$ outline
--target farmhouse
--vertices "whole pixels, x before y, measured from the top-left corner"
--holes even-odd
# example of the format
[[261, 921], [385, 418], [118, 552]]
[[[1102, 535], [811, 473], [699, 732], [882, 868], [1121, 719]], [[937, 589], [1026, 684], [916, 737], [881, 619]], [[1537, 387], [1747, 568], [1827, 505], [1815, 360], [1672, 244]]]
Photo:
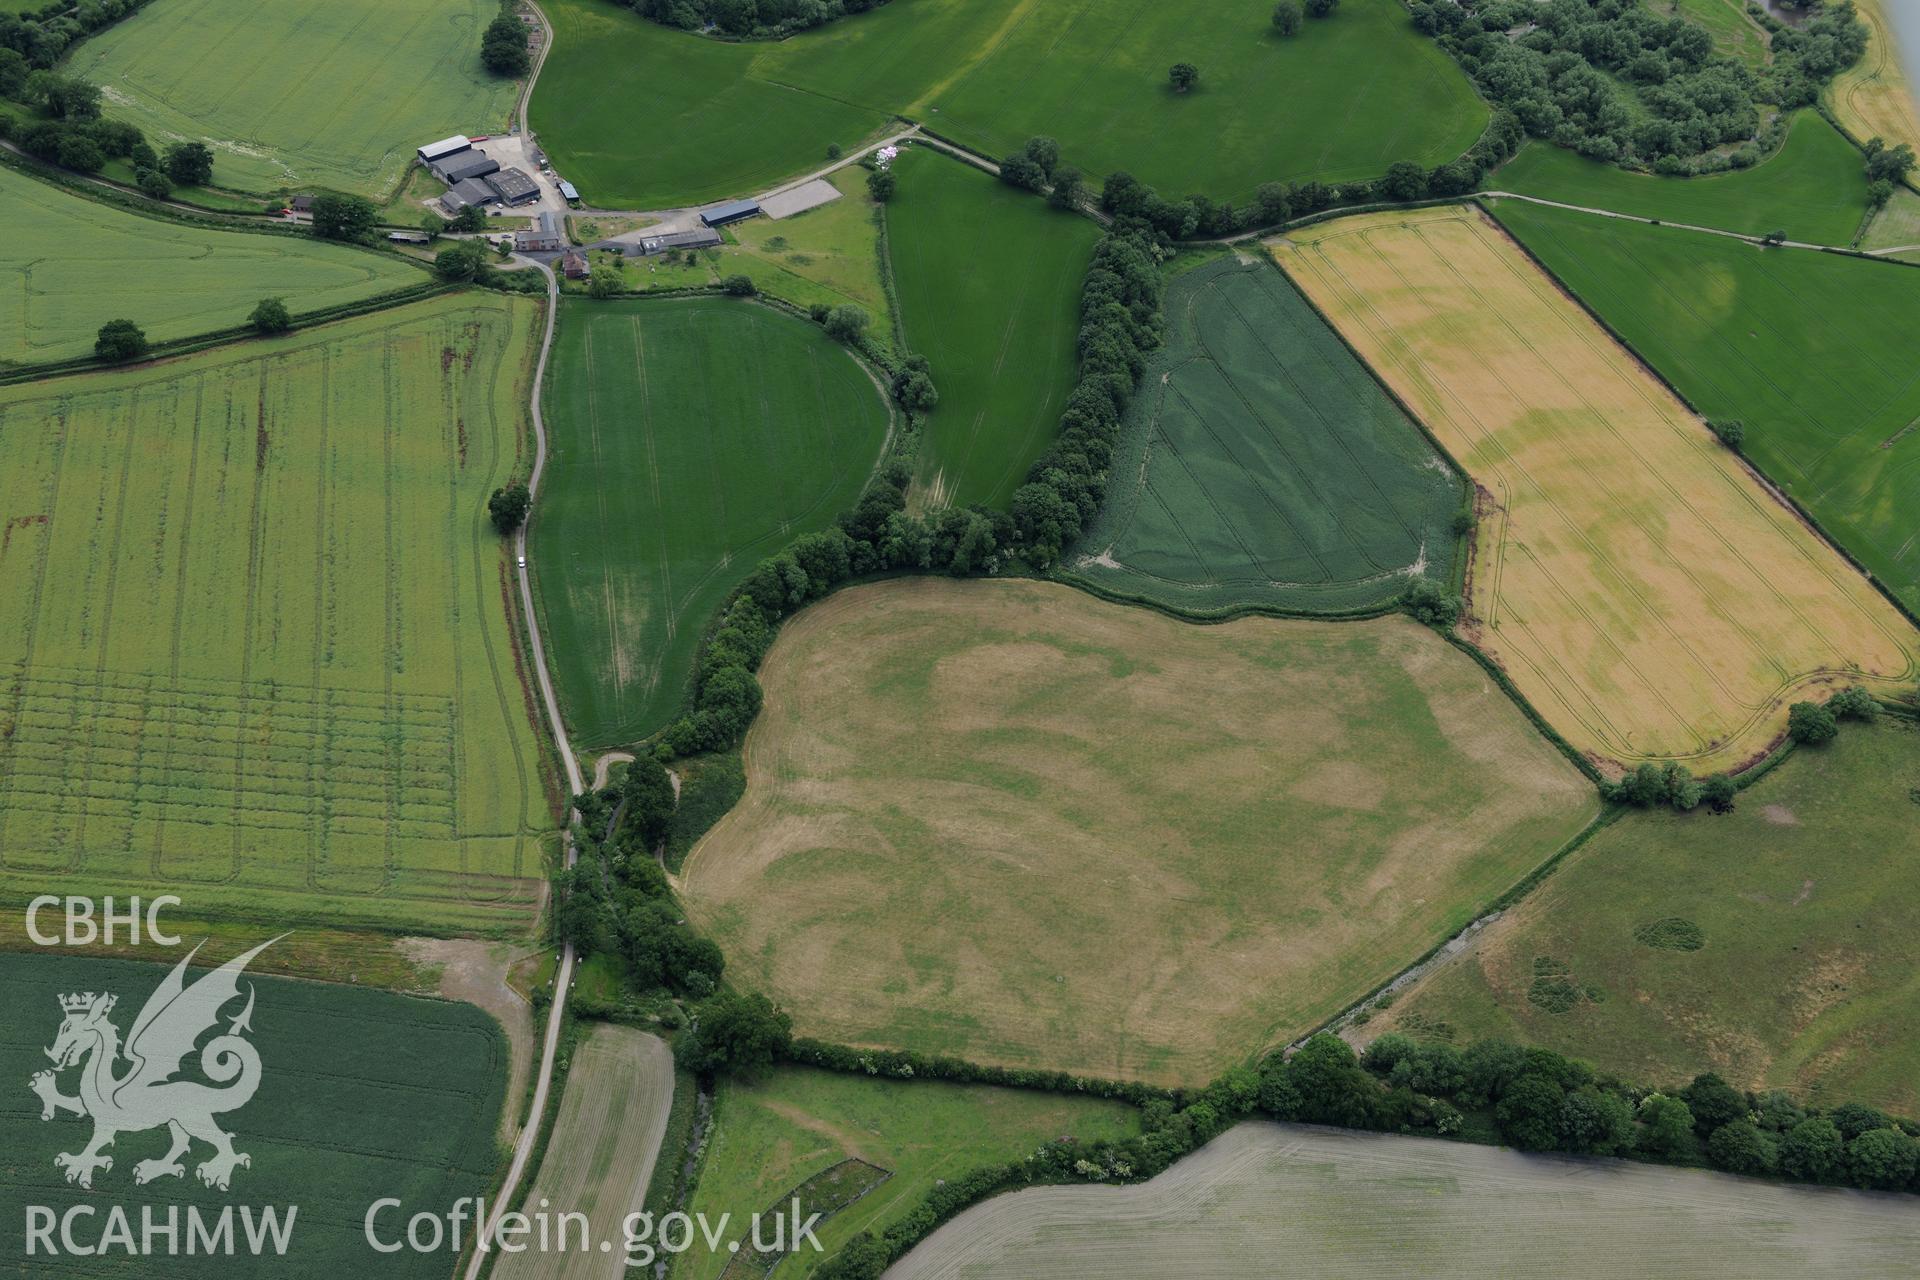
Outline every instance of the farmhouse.
[[456, 214], [468, 206], [485, 206], [499, 201], [498, 193], [482, 179], [474, 178], [464, 180], [456, 184], [442, 196], [441, 202], [449, 214]]
[[534, 228], [514, 233], [514, 249], [523, 252], [551, 252], [560, 250], [566, 245], [558, 217], [551, 212], [543, 210], [536, 215]]
[[311, 214], [314, 199], [313, 195], [295, 195], [289, 202], [288, 206], [295, 214]]
[[524, 172], [516, 168], [508, 168], [486, 175], [483, 180], [493, 191], [499, 200], [509, 206], [521, 205], [539, 199], [539, 189], [537, 183]]
[[430, 170], [436, 178], [451, 186], [468, 179], [484, 177], [499, 171], [501, 167], [497, 161], [478, 151], [470, 150], [430, 165]]
[[714, 206], [702, 211], [700, 215], [702, 223], [708, 227], [716, 227], [758, 215], [761, 211], [759, 203], [752, 199], [741, 199]]
[[457, 135], [418, 148], [416, 153], [421, 163], [430, 165], [471, 149], [471, 140], [463, 135]]
[[578, 251], [569, 251], [562, 257], [562, 272], [568, 279], [585, 279], [591, 274], [587, 258]]
[[641, 241], [641, 251], [644, 256], [683, 249], [696, 249], [716, 247], [724, 243], [718, 233], [706, 227], [698, 229], [652, 237], [643, 237]]

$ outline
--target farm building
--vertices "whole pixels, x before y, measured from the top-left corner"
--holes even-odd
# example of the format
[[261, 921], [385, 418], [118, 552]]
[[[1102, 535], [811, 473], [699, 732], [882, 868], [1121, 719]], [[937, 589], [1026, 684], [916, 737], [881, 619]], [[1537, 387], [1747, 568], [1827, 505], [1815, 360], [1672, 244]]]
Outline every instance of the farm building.
[[388, 233], [387, 237], [389, 241], [402, 244], [423, 245], [430, 243], [430, 237], [422, 232], [395, 231]]
[[719, 247], [723, 242], [718, 233], [705, 226], [695, 230], [641, 238], [641, 251], [643, 255], [651, 255], [675, 250]]
[[511, 207], [539, 199], [539, 190], [537, 183], [525, 173], [516, 168], [507, 168], [488, 175], [483, 179], [501, 201]]
[[441, 202], [448, 212], [456, 214], [469, 205], [486, 206], [500, 199], [495, 190], [480, 178], [462, 180], [442, 196]]
[[570, 203], [577, 203], [580, 199], [579, 192], [570, 181], [560, 180], [558, 186], [562, 197]]
[[587, 258], [578, 251], [570, 251], [564, 254], [561, 262], [563, 274], [569, 279], [585, 279], [591, 274]]
[[515, 233], [514, 248], [522, 252], [548, 252], [557, 251], [565, 247], [565, 240], [558, 217], [550, 211], [543, 210], [537, 214], [533, 228]]
[[430, 170], [436, 178], [450, 186], [471, 178], [480, 178], [499, 171], [501, 167], [499, 163], [481, 152], [470, 150], [430, 165]]
[[417, 148], [417, 156], [422, 163], [430, 165], [471, 148], [471, 140], [462, 134], [454, 136]]
[[750, 199], [741, 199], [714, 206], [701, 212], [701, 221], [708, 227], [716, 227], [755, 216], [760, 213], [760, 206], [757, 201]]

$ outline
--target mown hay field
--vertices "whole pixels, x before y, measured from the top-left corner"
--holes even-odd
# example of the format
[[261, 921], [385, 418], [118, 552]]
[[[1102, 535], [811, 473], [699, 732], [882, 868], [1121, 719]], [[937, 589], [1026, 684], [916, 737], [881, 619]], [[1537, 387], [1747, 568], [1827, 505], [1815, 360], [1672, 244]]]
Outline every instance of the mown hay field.
[[550, 454], [532, 541], [539, 608], [568, 724], [584, 746], [630, 743], [662, 728], [680, 712], [702, 636], [727, 595], [758, 563], [804, 533], [825, 528], [855, 500], [879, 461], [891, 412], [866, 370], [816, 326], [755, 302], [706, 298], [567, 303], [544, 390]]
[[155, 342], [241, 325], [262, 296], [282, 296], [294, 313], [322, 309], [427, 282], [425, 274], [404, 259], [306, 239], [221, 232], [143, 216], [80, 197], [0, 165], [0, 220], [9, 230], [0, 241], [0, 277], [8, 282], [0, 309], [0, 366], [60, 360], [91, 354], [98, 327], [113, 318], [132, 318]]
[[688, 913], [727, 950], [730, 977], [778, 998], [802, 1035], [1165, 1083], [1199, 1084], [1269, 1042], [1307, 1031], [1451, 933], [1580, 830], [1598, 806], [1592, 789], [1470, 658], [1401, 616], [1343, 624], [1258, 618], [1201, 627], [1048, 583], [925, 579], [846, 589], [789, 621], [761, 670], [767, 706], [746, 741], [747, 794], [688, 857], [681, 880]]
[[1867, 213], [1867, 183], [1861, 153], [1813, 109], [1797, 112], [1779, 151], [1753, 168], [1703, 176], [1681, 177], [1633, 173], [1542, 141], [1530, 142], [1484, 184], [1492, 189], [1649, 218], [1762, 236], [1782, 229], [1791, 240], [1839, 246], [1850, 245]]
[[[518, 1254], [501, 1253], [491, 1273], [503, 1280], [607, 1280], [627, 1274], [624, 1249], [626, 1218], [641, 1210], [666, 1128], [674, 1087], [673, 1056], [663, 1040], [638, 1030], [604, 1023], [591, 1026], [572, 1053], [562, 1102], [528, 1197], [529, 1205], [549, 1204], [553, 1213], [580, 1213], [587, 1217], [587, 1249], [529, 1249]], [[579, 1228], [574, 1224], [569, 1244], [579, 1240]], [[610, 1241], [614, 1248], [601, 1253], [599, 1242]], [[684, 1158], [684, 1153], [667, 1153], [669, 1160]]]
[[156, 146], [178, 139], [202, 140], [215, 150], [214, 182], [248, 192], [309, 185], [383, 198], [398, 187], [417, 147], [455, 133], [486, 134], [504, 130], [517, 96], [518, 82], [493, 75], [480, 61], [480, 32], [500, 10], [493, 0], [338, 0], [322, 5], [229, 0], [183, 0], [144, 8], [78, 46], [64, 69], [103, 88], [109, 113], [139, 126]]
[[530, 919], [541, 872], [540, 834], [551, 826], [539, 779], [538, 750], [506, 616], [506, 562], [484, 500], [519, 464], [535, 304], [467, 292], [334, 325], [143, 367], [0, 390], [0, 614], [12, 622], [0, 639], [0, 894], [178, 892], [192, 914], [351, 921], [414, 928], [522, 929]]
[[1279, 271], [1265, 261], [1247, 264], [1225, 257], [1178, 276], [1166, 291], [1167, 333], [1132, 406], [1112, 465], [1109, 497], [1060, 573], [1095, 590], [1186, 612], [1220, 614], [1260, 609], [1331, 613], [1384, 607], [1404, 593], [1413, 574], [1451, 582], [1459, 541], [1450, 524], [1465, 503], [1462, 480]]
[[1218, 1280], [1276, 1273], [1321, 1277], [1406, 1276], [1498, 1276], [1515, 1280], [1613, 1280], [1625, 1276], [1691, 1276], [1730, 1280], [1799, 1280], [1816, 1276], [1892, 1280], [1911, 1275], [1920, 1222], [1899, 1197], [1765, 1184], [1721, 1174], [1608, 1160], [1555, 1158], [1434, 1139], [1245, 1122], [1148, 1182], [1131, 1186], [1061, 1186], [1028, 1189], [986, 1201], [951, 1220], [886, 1272], [887, 1280], [973, 1280], [1099, 1276], [1106, 1280], [1150, 1280], [1169, 1275]]
[[[1910, 977], [1920, 966], [1920, 870], [1912, 857], [1920, 780], [1920, 728], [1885, 716], [1880, 728], [1849, 727], [1826, 748], [1800, 750], [1740, 796], [1732, 815], [1630, 814], [1595, 836], [1534, 893], [1481, 935], [1471, 952], [1441, 968], [1367, 1028], [1468, 1042], [1491, 1034], [1555, 1048], [1631, 1079], [1667, 1085], [1711, 1069], [1742, 1088], [1783, 1088], [1827, 1107], [1854, 1099], [1909, 1115], [1920, 1110], [1920, 994]], [[1585, 992], [1569, 1004], [1536, 984], [1540, 976], [1562, 977]]]
[[[826, 1252], [803, 1251], [778, 1265], [778, 1275], [805, 1276], [863, 1230], [882, 1230], [916, 1208], [939, 1183], [1024, 1156], [1045, 1142], [1070, 1135], [1085, 1144], [1137, 1134], [1140, 1114], [1126, 1104], [985, 1086], [878, 1079], [796, 1068], [775, 1068], [750, 1081], [729, 1080], [720, 1085], [709, 1149], [689, 1210], [715, 1221], [730, 1213], [732, 1226], [726, 1237], [748, 1247], [750, 1215], [787, 1204], [797, 1188], [810, 1186], [802, 1204], [832, 1204], [854, 1193], [858, 1198], [835, 1209], [815, 1230]], [[674, 1280], [709, 1280], [742, 1274], [724, 1242], [716, 1254], [701, 1247], [679, 1259], [670, 1273]], [[827, 1182], [859, 1179], [847, 1193], [835, 1194]]]
[[932, 506], [1005, 505], [1057, 431], [1059, 416], [1075, 379], [1081, 286], [1099, 231], [1088, 219], [1061, 211], [949, 157], [918, 148], [897, 159], [898, 191], [886, 208], [888, 244], [906, 347], [927, 357], [941, 398], [925, 426], [916, 475], [920, 501]]
[[1903, 62], [1900, 41], [1888, 8], [1898, 0], [1856, 0], [1855, 11], [1870, 33], [1867, 48], [1860, 61], [1836, 75], [1825, 90], [1826, 101], [1840, 123], [1858, 138], [1882, 137], [1889, 145], [1904, 142], [1920, 151], [1920, 105], [1916, 105], [1913, 81]]
[[1476, 209], [1441, 208], [1343, 219], [1306, 229], [1274, 248], [1282, 264], [1459, 459], [1477, 484], [1480, 513], [1462, 633], [1503, 667], [1518, 688], [1575, 747], [1615, 772], [1644, 760], [1677, 760], [1700, 774], [1743, 767], [1763, 754], [1785, 730], [1788, 703], [1860, 681], [1883, 691], [1912, 681], [1920, 635], [1867, 581], [1772, 494], [1710, 432]]
[[[1174, 198], [1195, 191], [1239, 203], [1265, 181], [1376, 178], [1396, 159], [1436, 165], [1464, 152], [1487, 122], [1487, 111], [1451, 58], [1414, 30], [1405, 9], [1389, 0], [1351, 0], [1289, 40], [1274, 35], [1269, 9], [1219, 0], [1144, 8], [1117, 0], [908, 0], [776, 42], [722, 43], [660, 26], [596, 0], [558, 0], [547, 8], [557, 29], [554, 48], [531, 105], [533, 125], [563, 171], [601, 206], [668, 207], [760, 190], [817, 162], [829, 142], [847, 146], [907, 116], [957, 141], [999, 156], [1037, 133], [1058, 137], [1070, 162], [1095, 177], [1123, 168]], [[1167, 68], [1182, 59], [1202, 68], [1202, 84], [1184, 96], [1169, 89]], [[631, 161], [636, 126], [646, 135], [647, 164]]]
[[1502, 202], [1496, 211], [1503, 224], [1706, 415], [1745, 423], [1744, 452], [1912, 610], [1920, 610], [1920, 452], [1920, 370], [1913, 359], [1910, 328], [1920, 309], [1920, 269], [1806, 251], [1762, 251], [1730, 240]]
[[[26, 1256], [25, 1206], [92, 1206], [95, 1214], [76, 1219], [76, 1237], [91, 1244], [106, 1227], [109, 1206], [124, 1208], [138, 1242], [144, 1209], [163, 1227], [171, 1210], [180, 1215], [179, 1255], [169, 1256], [165, 1236], [156, 1236], [152, 1257], [129, 1257], [117, 1248], [92, 1258], [33, 1258], [21, 1274], [180, 1280], [217, 1274], [222, 1280], [328, 1280], [346, 1274], [392, 1280], [435, 1280], [448, 1274], [451, 1253], [376, 1253], [365, 1241], [362, 1222], [376, 1198], [400, 1197], [406, 1208], [385, 1211], [376, 1222], [383, 1240], [403, 1239], [408, 1215], [422, 1210], [443, 1214], [456, 1198], [489, 1194], [502, 1157], [494, 1142], [506, 1079], [507, 1043], [497, 1023], [472, 1005], [247, 973], [218, 1024], [223, 1033], [253, 989], [250, 1041], [261, 1059], [258, 1091], [244, 1106], [215, 1116], [251, 1164], [234, 1170], [228, 1192], [204, 1187], [194, 1171], [213, 1149], [198, 1141], [184, 1160], [185, 1176], [135, 1184], [135, 1164], [167, 1153], [166, 1129], [124, 1130], [109, 1149], [113, 1168], [95, 1173], [91, 1192], [66, 1183], [53, 1157], [83, 1149], [93, 1122], [64, 1112], [46, 1122], [26, 1080], [50, 1065], [44, 1054], [62, 1023], [59, 996], [79, 992], [114, 992], [120, 999], [110, 1017], [123, 1036], [170, 966], [49, 954], [28, 955], [0, 955], [9, 1014], [0, 1037], [0, 1069], [14, 1086], [0, 1120], [6, 1170], [0, 1203], [6, 1226], [0, 1241], [14, 1258]], [[238, 1216], [238, 1206], [298, 1208], [286, 1255], [249, 1256]], [[185, 1256], [189, 1205], [211, 1224], [229, 1205], [236, 1209], [234, 1256]], [[63, 1095], [78, 1094], [80, 1071], [69, 1068], [55, 1081]], [[183, 1079], [201, 1079], [195, 1054], [188, 1056]]]

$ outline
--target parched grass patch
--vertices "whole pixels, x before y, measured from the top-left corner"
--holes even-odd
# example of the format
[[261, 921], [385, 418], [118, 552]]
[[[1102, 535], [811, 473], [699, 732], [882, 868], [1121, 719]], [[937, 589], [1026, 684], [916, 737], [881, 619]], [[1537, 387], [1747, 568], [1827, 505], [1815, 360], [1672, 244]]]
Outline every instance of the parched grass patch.
[[163, 886], [197, 914], [503, 932], [528, 924], [539, 887], [546, 813], [533, 728], [507, 621], [506, 561], [484, 500], [520, 466], [534, 304], [469, 292], [299, 333], [137, 368], [0, 389], [0, 616], [10, 620], [0, 638], [0, 900], [46, 892], [126, 894]]
[[[720, 1088], [705, 1166], [688, 1211], [717, 1222], [721, 1213], [731, 1214], [731, 1225], [716, 1253], [701, 1246], [675, 1261], [672, 1280], [739, 1280], [765, 1273], [747, 1265], [752, 1252], [748, 1221], [755, 1211], [787, 1210], [795, 1194], [803, 1199], [802, 1221], [813, 1210], [831, 1211], [815, 1229], [825, 1253], [806, 1247], [774, 1268], [773, 1276], [807, 1276], [862, 1230], [882, 1230], [918, 1207], [929, 1192], [980, 1167], [1023, 1157], [1046, 1141], [1069, 1136], [1086, 1143], [1137, 1134], [1140, 1113], [1124, 1104], [984, 1086], [880, 1079], [793, 1068], [775, 1068], [754, 1081], [727, 1081]], [[739, 1254], [729, 1253], [728, 1242], [739, 1242]], [[770, 1218], [764, 1239], [773, 1239]]]
[[494, 0], [329, 0], [328, 4], [260, 3], [256, 0], [181, 0], [148, 6], [79, 46], [65, 70], [102, 87], [111, 115], [139, 126], [157, 147], [176, 139], [202, 140], [215, 149], [215, 181], [228, 188], [262, 192], [294, 185], [314, 185], [384, 199], [398, 187], [417, 147], [455, 133], [481, 135], [505, 130], [519, 83], [490, 74], [480, 61], [480, 32], [500, 10]]
[[1356, 611], [1386, 606], [1402, 594], [1415, 574], [1450, 583], [1459, 539], [1450, 524], [1463, 507], [1462, 484], [1445, 461], [1279, 271], [1265, 261], [1248, 265], [1226, 257], [1182, 274], [1167, 287], [1167, 333], [1135, 400], [1112, 464], [1108, 499], [1060, 574], [1106, 592], [1192, 613], [1225, 613], [1263, 608], [1310, 612]]
[[143, 216], [82, 197], [0, 165], [0, 267], [5, 286], [0, 308], [0, 367], [89, 356], [98, 328], [110, 319], [133, 319], [153, 341], [170, 340], [242, 325], [260, 298], [281, 295], [294, 312], [318, 310], [427, 282], [424, 272], [397, 258], [307, 239], [217, 231]]
[[1779, 151], [1753, 168], [1685, 178], [1633, 173], [1539, 140], [1528, 143], [1514, 159], [1485, 181], [1488, 188], [1638, 216], [1763, 236], [1780, 229], [1792, 240], [1845, 247], [1852, 242], [1867, 212], [1867, 182], [1861, 153], [1813, 109], [1796, 114]]
[[1053, 437], [1076, 373], [1080, 291], [1099, 231], [1088, 219], [1062, 211], [953, 159], [920, 147], [897, 159], [898, 191], [886, 208], [889, 250], [906, 345], [929, 360], [941, 400], [928, 417], [918, 459], [915, 504], [1005, 506]]
[[[439, 1280], [450, 1265], [447, 1253], [373, 1253], [362, 1226], [373, 1200], [391, 1195], [409, 1206], [448, 1206], [461, 1197], [490, 1194], [500, 1157], [494, 1141], [507, 1075], [508, 1046], [497, 1023], [471, 1005], [247, 973], [219, 1023], [222, 1032], [254, 992], [248, 1039], [260, 1056], [259, 1090], [241, 1107], [215, 1116], [251, 1164], [233, 1170], [229, 1191], [209, 1189], [195, 1174], [213, 1148], [195, 1141], [182, 1175], [137, 1184], [134, 1166], [167, 1153], [166, 1128], [126, 1129], [107, 1150], [113, 1168], [95, 1174], [91, 1192], [66, 1183], [53, 1157], [82, 1150], [93, 1130], [92, 1120], [63, 1112], [43, 1123], [40, 1104], [25, 1089], [29, 1076], [50, 1066], [45, 1054], [61, 1024], [60, 996], [87, 991], [116, 993], [120, 1001], [110, 1017], [124, 1036], [170, 966], [52, 954], [0, 955], [9, 1013], [0, 1036], [0, 1070], [17, 1085], [18, 1099], [0, 1112], [0, 1141], [7, 1153], [7, 1177], [0, 1189], [0, 1211], [19, 1224], [28, 1205], [46, 1206], [59, 1216], [79, 1205], [93, 1210], [74, 1219], [80, 1240], [96, 1240], [107, 1223], [108, 1203], [124, 1209], [138, 1243], [144, 1211], [162, 1226], [175, 1214], [180, 1224], [177, 1251], [158, 1235], [149, 1255], [129, 1260], [115, 1248], [89, 1274], [138, 1275], [144, 1280], [254, 1280], [352, 1275], [409, 1280]], [[274, 1207], [293, 1224], [286, 1256], [247, 1254], [237, 1206]], [[235, 1208], [234, 1253], [212, 1261], [186, 1252], [189, 1207], [211, 1226], [226, 1208]], [[404, 1237], [406, 1213], [387, 1210], [376, 1221], [382, 1240]], [[77, 1094], [81, 1069], [62, 1072], [55, 1081], [62, 1094]], [[47, 1266], [31, 1261], [26, 1274], [66, 1274], [66, 1258]], [[182, 1079], [197, 1079], [199, 1054], [188, 1054]], [[131, 1070], [123, 1059], [112, 1068], [120, 1076]]]
[[681, 710], [702, 635], [726, 596], [758, 563], [804, 533], [825, 528], [856, 499], [877, 463], [889, 429], [890, 409], [865, 369], [814, 325], [755, 302], [698, 298], [565, 303], [545, 389], [545, 413], [553, 452], [535, 518], [540, 535], [532, 541], [538, 602], [565, 714], [578, 741], [592, 748], [633, 742], [667, 725]]
[[839, 1041], [1169, 1083], [1200, 1083], [1263, 1045], [1311, 1029], [1453, 932], [1581, 828], [1597, 808], [1592, 790], [1470, 658], [1401, 616], [1341, 624], [1256, 618], [1200, 627], [1047, 583], [926, 579], [845, 589], [789, 621], [761, 670], [767, 706], [746, 741], [747, 797], [696, 847], [681, 876], [687, 910], [728, 952], [730, 980], [770, 993], [794, 1014], [798, 1032]]
[[[1125, 168], [1174, 199], [1193, 191], [1243, 203], [1263, 181], [1371, 179], [1397, 160], [1440, 165], [1472, 145], [1488, 114], [1454, 61], [1414, 29], [1406, 10], [1391, 0], [1347, 0], [1331, 18], [1311, 22], [1292, 40], [1274, 35], [1269, 7], [1221, 0], [1144, 7], [1121, 0], [1089, 0], [1071, 7], [1026, 0], [924, 0], [888, 5], [779, 42], [725, 43], [665, 28], [597, 0], [557, 0], [545, 7], [556, 27], [555, 43], [531, 104], [532, 124], [562, 170], [602, 207], [673, 207], [757, 191], [818, 164], [828, 144], [849, 146], [908, 117], [964, 144], [1000, 156], [1036, 133], [1058, 137], [1069, 161], [1094, 178]], [[1183, 59], [1203, 70], [1199, 88], [1179, 95], [1168, 86], [1168, 66]]]
[[1920, 270], [1906, 266], [1797, 250], [1762, 251], [1727, 239], [1503, 202], [1499, 220], [1705, 414], [1745, 423], [1743, 450], [1769, 478], [1809, 510], [1827, 532], [1913, 610], [1920, 610], [1920, 503], [1912, 499], [1920, 480], [1920, 377], [1908, 335], [1920, 307]]
[[[1856, 1099], [1906, 1115], [1920, 1108], [1914, 1046], [1920, 1039], [1920, 993], [1910, 978], [1920, 964], [1920, 867], [1912, 856], [1916, 811], [1907, 796], [1920, 780], [1920, 728], [1885, 717], [1878, 727], [1850, 725], [1826, 748], [1801, 749], [1741, 795], [1731, 815], [1631, 813], [1594, 836], [1531, 894], [1485, 930], [1470, 952], [1435, 972], [1368, 1028], [1429, 1036], [1443, 1028], [1458, 1045], [1497, 1035], [1582, 1057], [1623, 1077], [1669, 1086], [1711, 1069], [1741, 1088], [1783, 1088], [1827, 1106]], [[1613, 998], [1550, 1017], [1529, 1000], [1537, 955], [1556, 956], [1579, 981], [1602, 983]]]
[[1438, 208], [1343, 219], [1308, 228], [1275, 247], [1282, 264], [1459, 459], [1476, 483], [1480, 513], [1462, 633], [1504, 668], [1516, 686], [1571, 743], [1609, 771], [1647, 760], [1677, 760], [1700, 774], [1741, 767], [1761, 756], [1784, 732], [1788, 704], [1858, 681], [1888, 692], [1912, 682], [1920, 635], [1854, 568], [1822, 542], [1678, 401], [1476, 209]]

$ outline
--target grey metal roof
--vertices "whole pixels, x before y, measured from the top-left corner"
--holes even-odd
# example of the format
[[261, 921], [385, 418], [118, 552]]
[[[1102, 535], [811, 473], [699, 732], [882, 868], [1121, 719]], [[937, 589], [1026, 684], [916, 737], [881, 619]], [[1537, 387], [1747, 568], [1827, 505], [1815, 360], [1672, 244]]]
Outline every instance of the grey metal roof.
[[709, 226], [713, 226], [755, 215], [761, 210], [757, 201], [752, 199], [742, 199], [721, 204], [702, 211], [701, 220]]
[[480, 177], [499, 171], [501, 167], [497, 161], [481, 153], [475, 152], [471, 154], [464, 153], [433, 165], [432, 169], [440, 179], [450, 185], [467, 179]]
[[537, 183], [523, 172], [515, 168], [506, 168], [496, 173], [490, 174], [483, 180], [507, 203], [517, 203], [537, 196], [539, 189]]
[[454, 185], [443, 197], [443, 203], [456, 210], [467, 205], [485, 205], [496, 201], [499, 197], [492, 187], [480, 179], [474, 178], [462, 181]]

